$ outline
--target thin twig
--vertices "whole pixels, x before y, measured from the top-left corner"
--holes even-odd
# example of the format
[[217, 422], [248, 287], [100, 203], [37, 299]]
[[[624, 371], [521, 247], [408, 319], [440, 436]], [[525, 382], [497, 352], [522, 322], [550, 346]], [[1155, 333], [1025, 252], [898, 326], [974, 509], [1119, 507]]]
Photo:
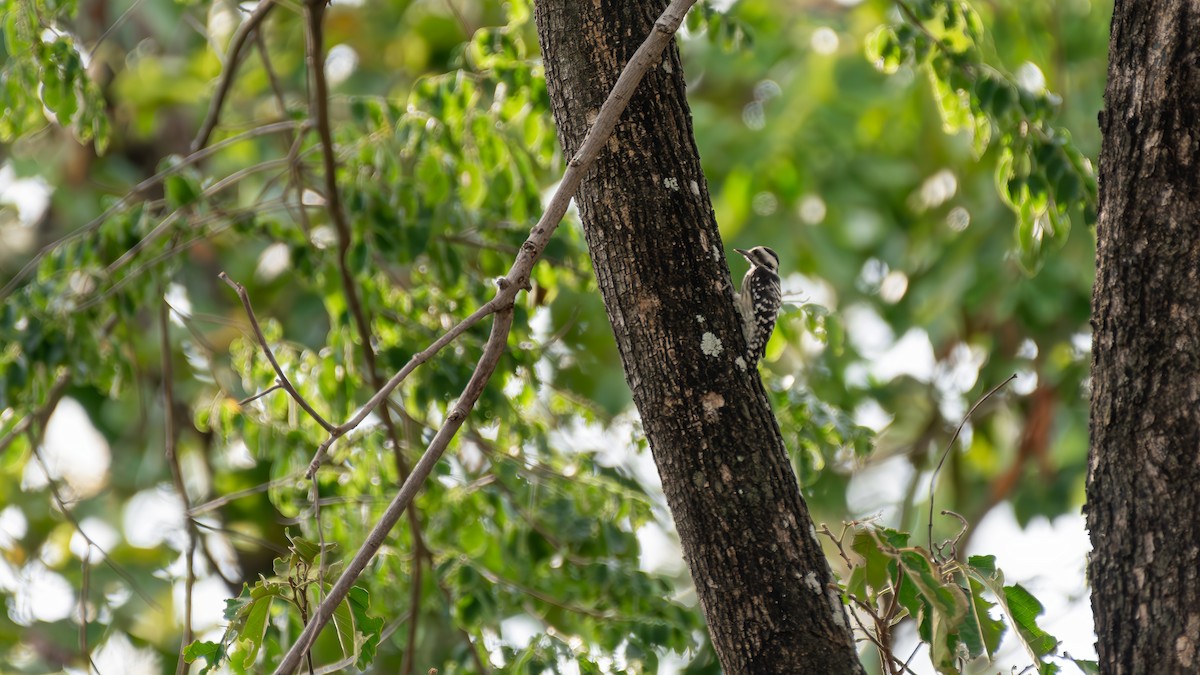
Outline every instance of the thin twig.
[[[191, 669], [183, 656], [183, 652], [194, 638], [192, 623], [194, 588], [196, 579], [194, 565], [194, 560], [197, 548], [197, 533], [195, 527], [189, 522], [188, 526], [189, 534], [189, 540], [186, 553], [185, 601], [184, 610], [185, 614], [184, 635], [181, 642], [179, 658], [177, 662], [176, 675], [184, 675]], [[219, 570], [216, 573], [223, 578]]]
[[90, 561], [91, 549], [88, 545], [85, 549], [82, 561], [81, 574], [82, 580], [79, 601], [80, 624], [79, 631], [79, 642], [81, 658], [86, 662], [91, 663], [91, 657], [87, 637], [88, 618], [87, 601], [89, 595], [90, 575]]
[[190, 154], [162, 171], [142, 181], [129, 190], [123, 197], [95, 218], [76, 230], [41, 248], [0, 290], [0, 300], [9, 296], [12, 292], [38, 265], [44, 257], [64, 244], [91, 234], [113, 215], [129, 207], [138, 195], [169, 177], [231, 145], [254, 138], [284, 131], [303, 127], [308, 122], [288, 120], [265, 125], [248, 130]]
[[[312, 101], [310, 107], [315, 114], [315, 124], [321, 147], [324, 173], [326, 207], [334, 224], [338, 245], [337, 263], [342, 289], [360, 341], [368, 378], [373, 388], [379, 390], [384, 385], [378, 373], [369, 319], [361, 301], [356, 282], [348, 265], [352, 235], [342, 204], [336, 178], [337, 167], [328, 106], [328, 86], [323, 65], [324, 61], [323, 30], [322, 20], [325, 4], [324, 0], [311, 0], [307, 6], [307, 52], [312, 83]], [[400, 439], [389, 411], [386, 406], [380, 410], [380, 417], [397, 453], [401, 451]], [[402, 456], [398, 455], [400, 475], [403, 479], [407, 472]]]
[[89, 51], [86, 63], [90, 63], [94, 61], [98, 50], [105, 40], [121, 26], [140, 6], [143, 0], [135, 0], [111, 25], [107, 27], [97, 39]]
[[243, 407], [279, 389], [283, 388], [281, 384], [277, 383], [261, 392], [241, 400], [238, 403], [239, 406]]
[[322, 428], [331, 433], [335, 431], [335, 427], [324, 419], [299, 393], [288, 379], [275, 357], [262, 331], [252, 307], [247, 291], [241, 284], [232, 280], [224, 271], [217, 276], [228, 285], [234, 289], [242, 303], [256, 338], [276, 373], [278, 382], [287, 392]]
[[[352, 241], [352, 233], [343, 208], [336, 178], [337, 165], [329, 112], [328, 84], [323, 65], [325, 60], [323, 30], [324, 0], [311, 0], [306, 6], [306, 52], [312, 84], [310, 110], [313, 114], [322, 152], [326, 207], [335, 226], [338, 245], [337, 263], [342, 289], [359, 338], [368, 379], [374, 389], [378, 390], [384, 386], [378, 371], [368, 315], [362, 304], [356, 283], [348, 263]], [[408, 470], [403, 458], [400, 438], [388, 408], [385, 406], [379, 410], [381, 420], [392, 443], [394, 456], [401, 479], [407, 478]], [[401, 672], [411, 673], [411, 659], [407, 658], [414, 648], [418, 606], [413, 608], [413, 619], [409, 628], [410, 641], [406, 653], [406, 662], [410, 668]], [[414, 543], [419, 535], [419, 523], [410, 510], [409, 519], [414, 531]], [[413, 595], [419, 606], [419, 584], [414, 587]], [[420, 580], [420, 570], [418, 566], [416, 580]]]
[[127, 583], [134, 592], [149, 606], [160, 612], [164, 611], [163, 607], [146, 591], [140, 585], [129, 572], [111, 559], [111, 555], [84, 531], [79, 520], [68, 505], [58, 487], [58, 481], [51, 473], [48, 465], [41, 453], [41, 433], [39, 427], [44, 430], [49, 415], [29, 427], [28, 434], [34, 457], [47, 479], [47, 485], [53, 500], [63, 515], [88, 545], [95, 548], [100, 554], [105, 565]]
[[928, 541], [929, 551], [933, 552], [933, 541], [932, 536], [936, 480], [941, 469], [963, 428], [977, 408], [1018, 376], [1014, 373], [1005, 380], [991, 389], [974, 404], [966, 413], [955, 430], [930, 478], [929, 489], [930, 493], [929, 500]]
[[[173, 369], [169, 327], [169, 314], [171, 310], [164, 298], [160, 306], [159, 320], [161, 359], [161, 378], [163, 394], [165, 456], [172, 475], [174, 486], [180, 497], [184, 514], [188, 513], [191, 507], [177, 453], [178, 436], [175, 421], [175, 401], [173, 393]], [[188, 542], [186, 553], [185, 570], [184, 627], [177, 662], [176, 675], [183, 675], [188, 667], [182, 653], [193, 638], [192, 616], [193, 592], [195, 583], [194, 558], [197, 545], [198, 533], [191, 517], [185, 515]]]
[[[357, 285], [348, 263], [352, 241], [352, 234], [342, 204], [336, 178], [337, 165], [329, 112], [328, 84], [323, 66], [325, 58], [322, 20], [325, 4], [323, 0], [314, 0], [307, 5], [307, 54], [312, 85], [310, 110], [314, 113], [316, 127], [322, 151], [327, 209], [334, 224], [338, 243], [337, 263], [343, 292], [358, 335], [368, 380], [376, 391], [382, 389], [385, 384], [379, 374], [370, 326], [371, 321], [359, 295]], [[402, 675], [411, 675], [415, 663], [413, 659], [420, 616], [421, 582], [422, 567], [420, 555], [424, 548], [419, 518], [414, 509], [408, 509], [407, 514], [417, 554], [410, 592], [410, 618], [407, 634], [408, 640], [401, 668]], [[388, 406], [379, 407], [379, 416], [393, 447], [393, 456], [401, 480], [407, 479], [409, 471], [403, 456], [403, 445]], [[404, 414], [405, 426], [413, 424]], [[319, 515], [319, 506], [314, 506], [314, 513]], [[326, 558], [322, 557], [322, 575]], [[260, 46], [265, 60], [265, 47]], [[319, 519], [316, 526], [321, 532]]]
[[190, 148], [194, 152], [206, 146], [218, 122], [221, 110], [240, 64], [240, 54], [249, 36], [267, 16], [274, 7], [274, 0], [262, 0], [235, 32], [228, 47], [225, 66], [204, 121]]
[[256, 31], [254, 35], [257, 49], [270, 85], [279, 107], [279, 114], [282, 116], [287, 116], [287, 112], [286, 101], [283, 88], [273, 67], [270, 58], [264, 35], [262, 31]]
[[[414, 552], [412, 559], [413, 571], [410, 581], [410, 589], [407, 638], [407, 647], [403, 655], [401, 664], [400, 675], [412, 675], [415, 662], [414, 654], [415, 650], [421, 597], [422, 571], [424, 564], [424, 557], [421, 552]], [[407, 514], [415, 514], [414, 509], [408, 509]], [[417, 539], [414, 532], [414, 549]]]
[[187, 514], [192, 517], [196, 517], [220, 508], [239, 499], [267, 491], [275, 487], [295, 482], [301, 479], [302, 474], [297, 472], [290, 475], [281, 477], [265, 483], [224, 495], [193, 507]]
[[261, 548], [267, 549], [278, 555], [286, 555], [289, 550], [271, 541], [263, 538], [248, 534], [240, 530], [236, 530], [207, 523], [197, 520], [196, 523], [197, 527], [210, 531], [227, 535], [232, 539], [253, 544]]

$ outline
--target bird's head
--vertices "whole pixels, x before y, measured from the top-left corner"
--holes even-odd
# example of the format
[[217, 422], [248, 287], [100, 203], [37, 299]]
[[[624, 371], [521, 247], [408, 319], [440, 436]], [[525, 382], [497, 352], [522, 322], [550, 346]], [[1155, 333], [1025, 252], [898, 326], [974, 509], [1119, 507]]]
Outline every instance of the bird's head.
[[748, 250], [738, 249], [733, 249], [744, 257], [754, 266], [764, 267], [773, 271], [777, 271], [779, 266], [779, 257], [773, 249], [765, 246], [756, 246]]

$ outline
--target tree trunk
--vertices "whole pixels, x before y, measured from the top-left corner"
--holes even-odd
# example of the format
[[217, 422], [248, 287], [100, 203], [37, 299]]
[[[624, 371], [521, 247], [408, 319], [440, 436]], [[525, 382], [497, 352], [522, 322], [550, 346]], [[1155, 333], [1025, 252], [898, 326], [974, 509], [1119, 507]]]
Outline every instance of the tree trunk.
[[[789, 463], [781, 435], [755, 367], [736, 360], [746, 349], [733, 306], [730, 276], [693, 137], [680, 58], [673, 42], [639, 87], [608, 145], [576, 195], [589, 249], [632, 393], [648, 437], [719, 658], [726, 673], [862, 673], [844, 610]], [[554, 115], [567, 157], [574, 154], [625, 63], [648, 33], [667, 1], [603, 0], [539, 0], [536, 17]]]
[[1101, 151], [1097, 270], [1093, 299], [1092, 430], [1087, 513], [1093, 549], [1089, 570], [1102, 673], [1200, 673], [1200, 135], [1200, 11], [1195, 3], [1160, 0], [1118, 0], [1114, 9]]

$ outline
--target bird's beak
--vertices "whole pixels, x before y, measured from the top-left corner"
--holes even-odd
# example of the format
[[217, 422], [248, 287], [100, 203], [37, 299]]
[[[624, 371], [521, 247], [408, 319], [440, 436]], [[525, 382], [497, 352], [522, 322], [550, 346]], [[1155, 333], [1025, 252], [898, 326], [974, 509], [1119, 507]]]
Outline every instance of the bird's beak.
[[734, 251], [749, 259], [749, 256], [748, 251], [742, 249], [736, 248], [735, 247]]

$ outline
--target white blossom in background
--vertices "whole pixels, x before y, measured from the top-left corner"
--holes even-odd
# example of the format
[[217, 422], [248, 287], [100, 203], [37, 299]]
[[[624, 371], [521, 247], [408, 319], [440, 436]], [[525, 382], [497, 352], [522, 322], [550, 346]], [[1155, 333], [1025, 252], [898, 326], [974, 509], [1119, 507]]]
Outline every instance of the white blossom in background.
[[[91, 422], [83, 406], [70, 397], [64, 397], [58, 404], [48, 421], [42, 444], [41, 455], [51, 479], [64, 481], [72, 499], [86, 499], [96, 495], [107, 485], [111, 460], [111, 452], [107, 441]], [[21, 485], [25, 491], [44, 489], [48, 484], [47, 476], [38, 460], [26, 463]]]
[[325, 65], [325, 71], [329, 86], [336, 86], [349, 78], [357, 68], [359, 61], [358, 53], [350, 46], [343, 44], [331, 46], [326, 56]]

